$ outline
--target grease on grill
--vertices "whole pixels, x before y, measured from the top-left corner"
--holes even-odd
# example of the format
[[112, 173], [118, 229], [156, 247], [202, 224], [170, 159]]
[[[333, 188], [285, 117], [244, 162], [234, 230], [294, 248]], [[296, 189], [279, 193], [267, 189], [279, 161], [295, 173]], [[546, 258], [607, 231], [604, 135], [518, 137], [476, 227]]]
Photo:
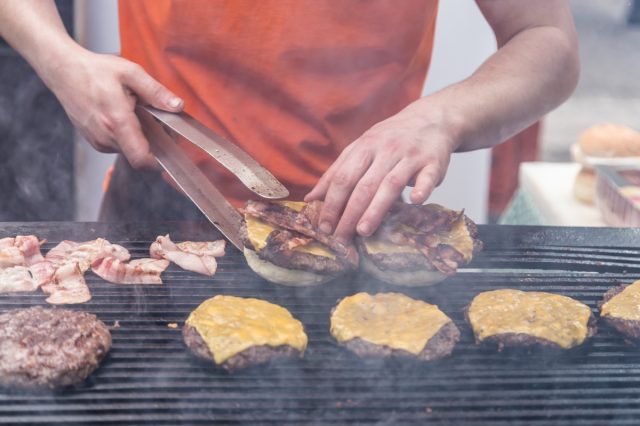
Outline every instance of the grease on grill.
[[219, 295], [205, 301], [189, 315], [186, 324], [195, 328], [207, 345], [216, 363], [221, 364], [230, 358], [249, 348], [264, 345], [275, 347], [288, 345], [304, 354], [307, 344], [307, 338], [302, 323], [294, 318], [289, 311], [282, 307], [263, 300]]
[[336, 307], [331, 317], [331, 333], [340, 343], [344, 343], [359, 338], [370, 343], [386, 346], [397, 350], [403, 350], [418, 356], [423, 350], [431, 338], [435, 336], [444, 325], [450, 323], [451, 319], [435, 306], [406, 296], [398, 293], [381, 293], [374, 295], [366, 293], [360, 293], [344, 298]]
[[503, 335], [512, 335], [516, 334], [525, 335], [553, 343], [564, 349], [569, 349], [583, 343], [589, 335], [589, 322], [591, 315], [591, 311], [589, 307], [580, 302], [565, 296], [542, 292], [527, 292], [511, 289], [502, 289], [480, 293], [473, 299], [468, 309], [468, 318], [478, 343], [490, 338]]

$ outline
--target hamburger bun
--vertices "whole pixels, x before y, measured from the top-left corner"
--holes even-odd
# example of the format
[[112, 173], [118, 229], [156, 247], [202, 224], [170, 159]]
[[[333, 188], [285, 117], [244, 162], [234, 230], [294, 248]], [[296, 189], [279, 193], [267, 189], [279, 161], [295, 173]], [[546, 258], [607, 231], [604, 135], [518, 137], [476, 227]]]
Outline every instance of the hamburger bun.
[[613, 157], [640, 157], [640, 132], [628, 127], [609, 123], [606, 123], [593, 126], [584, 131], [579, 137], [578, 143], [581, 153], [587, 156], [612, 158]]
[[410, 286], [429, 286], [440, 282], [456, 273], [458, 267], [468, 264], [476, 253], [482, 248], [482, 243], [477, 237], [477, 226], [462, 212], [456, 212], [435, 204], [415, 205], [397, 203], [392, 208], [377, 231], [369, 237], [357, 238], [356, 243], [360, 256], [361, 269], [375, 278], [393, 285]]
[[593, 169], [582, 167], [576, 176], [573, 189], [573, 193], [576, 199], [587, 204], [594, 204], [595, 200], [596, 173]]

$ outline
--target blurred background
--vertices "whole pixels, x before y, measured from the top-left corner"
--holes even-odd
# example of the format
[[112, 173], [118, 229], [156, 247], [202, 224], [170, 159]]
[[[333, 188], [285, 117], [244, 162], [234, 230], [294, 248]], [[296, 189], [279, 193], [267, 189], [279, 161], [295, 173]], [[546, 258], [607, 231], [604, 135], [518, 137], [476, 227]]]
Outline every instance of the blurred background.
[[[465, 208], [468, 214], [480, 223], [490, 222], [559, 225], [603, 225], [595, 206], [577, 202], [572, 195], [573, 182], [579, 167], [572, 163], [569, 148], [584, 130], [604, 121], [640, 129], [640, 84], [637, 80], [637, 72], [640, 68], [640, 11], [636, 1], [624, 0], [573, 0], [571, 4], [579, 35], [582, 69], [580, 82], [574, 94], [567, 102], [536, 125], [496, 149], [455, 155], [446, 180], [430, 199], [456, 209]], [[113, 155], [99, 154], [77, 138], [59, 105], [26, 63], [5, 44], [0, 42], [0, 189], [0, 221], [59, 220], [96, 221], [104, 176], [113, 161]], [[428, 93], [466, 77], [495, 50], [495, 39], [472, 0], [461, 2], [440, 2], [434, 57], [424, 91]], [[117, 0], [58, 0], [58, 5], [66, 25], [80, 43], [97, 52], [118, 53]], [[538, 162], [521, 167], [521, 162]]]

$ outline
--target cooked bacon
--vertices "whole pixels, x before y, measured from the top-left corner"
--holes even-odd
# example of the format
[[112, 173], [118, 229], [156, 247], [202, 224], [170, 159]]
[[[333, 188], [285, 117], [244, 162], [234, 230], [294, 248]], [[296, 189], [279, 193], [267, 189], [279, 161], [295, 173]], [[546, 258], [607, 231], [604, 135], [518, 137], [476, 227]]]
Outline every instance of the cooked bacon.
[[51, 295], [45, 300], [51, 304], [72, 304], [85, 303], [91, 299], [91, 292], [86, 284], [82, 270], [77, 262], [68, 262], [58, 268], [54, 275], [53, 281], [42, 286], [44, 292]]
[[216, 241], [204, 242], [197, 242], [189, 241], [181, 242], [176, 244], [179, 249], [184, 252], [194, 254], [200, 256], [206, 256], [221, 257], [225, 255], [226, 240], [217, 240]]
[[118, 284], [163, 284], [160, 275], [169, 265], [169, 261], [162, 259], [137, 259], [130, 262], [126, 263], [117, 258], [112, 256], [97, 259], [91, 266], [93, 272], [100, 277], [107, 281]]
[[358, 262], [358, 253], [352, 245], [346, 246], [334, 237], [323, 233], [318, 228], [318, 222], [319, 212], [322, 206], [322, 202], [316, 201], [308, 204], [299, 212], [282, 204], [261, 201], [249, 200], [242, 212], [258, 218], [266, 222], [284, 229], [295, 231], [304, 236], [312, 238], [327, 246], [340, 257], [345, 259], [352, 265], [357, 266]]
[[103, 238], [99, 238], [95, 240], [84, 242], [76, 242], [65, 240], [52, 249], [45, 255], [45, 259], [49, 261], [56, 267], [66, 263], [78, 263], [81, 270], [85, 272], [90, 268], [92, 263], [100, 258], [111, 256], [123, 261], [128, 261], [130, 258], [130, 254], [127, 249], [117, 244], [113, 244]]
[[14, 266], [0, 271], [0, 293], [25, 292], [34, 292], [38, 287], [38, 285], [33, 278], [32, 278], [28, 268], [24, 266]]
[[183, 269], [209, 276], [213, 276], [217, 269], [217, 262], [214, 255], [207, 253], [224, 254], [224, 241], [220, 242], [188, 242], [176, 244], [171, 240], [168, 234], [165, 236], [158, 236], [155, 242], [150, 245], [150, 254], [152, 258], [159, 259], [165, 259], [174, 263]]

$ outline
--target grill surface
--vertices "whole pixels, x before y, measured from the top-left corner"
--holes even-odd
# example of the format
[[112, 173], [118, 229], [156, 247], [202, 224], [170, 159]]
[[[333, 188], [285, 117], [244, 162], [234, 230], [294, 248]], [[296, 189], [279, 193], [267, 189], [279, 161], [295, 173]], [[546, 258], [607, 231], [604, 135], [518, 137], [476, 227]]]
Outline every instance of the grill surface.
[[[106, 283], [89, 272], [86, 276], [94, 298], [89, 303], [71, 308], [95, 313], [112, 328], [113, 348], [102, 367], [84, 384], [57, 394], [0, 394], [0, 424], [211, 424], [213, 419], [222, 424], [405, 424], [500, 425], [637, 425], [640, 420], [640, 351], [627, 345], [612, 330], [600, 323], [598, 335], [585, 347], [560, 356], [499, 354], [476, 347], [461, 311], [479, 291], [506, 287], [554, 292], [576, 298], [594, 308], [608, 287], [640, 278], [640, 233], [636, 230], [483, 226], [479, 229], [486, 248], [469, 269], [433, 288], [410, 290], [387, 287], [358, 274], [317, 288], [298, 289], [276, 286], [258, 279], [245, 265], [242, 256], [232, 248], [220, 262], [219, 272], [209, 279], [171, 267], [164, 275], [165, 286], [119, 286]], [[400, 291], [439, 305], [461, 328], [463, 337], [450, 358], [428, 365], [411, 362], [363, 362], [336, 345], [328, 335], [329, 312], [339, 298], [360, 291]], [[195, 360], [182, 345], [180, 329], [188, 313], [202, 301], [218, 293], [262, 298], [287, 307], [304, 324], [309, 337], [309, 348], [303, 361], [257, 368], [231, 375]], [[46, 251], [63, 239], [85, 240], [103, 236], [130, 249], [134, 257], [146, 256], [149, 244], [159, 234], [171, 232], [173, 240], [214, 238], [216, 234], [210, 227], [181, 223], [115, 225], [70, 223], [0, 224], [0, 236], [33, 233], [48, 240]], [[0, 310], [46, 303], [43, 293], [23, 295], [0, 295]], [[173, 322], [180, 324], [177, 330], [166, 326]]]

